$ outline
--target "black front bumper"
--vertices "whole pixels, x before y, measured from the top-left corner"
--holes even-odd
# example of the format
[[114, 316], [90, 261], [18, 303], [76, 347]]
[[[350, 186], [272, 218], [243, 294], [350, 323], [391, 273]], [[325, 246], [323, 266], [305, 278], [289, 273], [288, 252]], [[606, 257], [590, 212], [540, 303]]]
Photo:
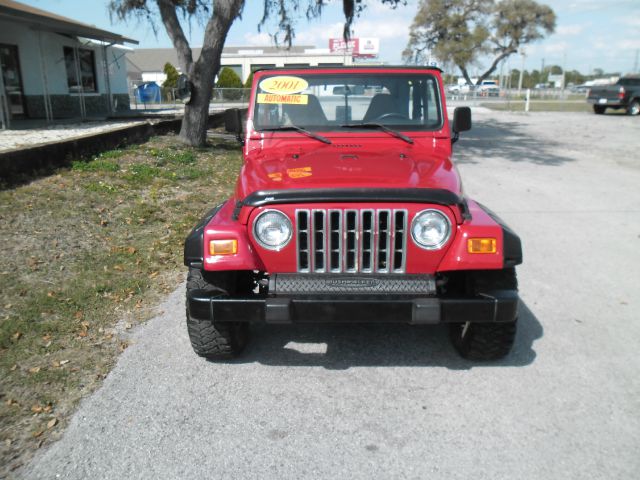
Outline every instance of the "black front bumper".
[[499, 290], [473, 297], [442, 298], [431, 296], [420, 297], [404, 295], [387, 296], [339, 295], [252, 296], [238, 297], [220, 296], [219, 292], [209, 292], [202, 290], [187, 291], [187, 298], [190, 315], [194, 318], [219, 322], [256, 322], [280, 324], [295, 323], [393, 323], [426, 324], [465, 322], [511, 322], [516, 319], [519, 298], [516, 290]]

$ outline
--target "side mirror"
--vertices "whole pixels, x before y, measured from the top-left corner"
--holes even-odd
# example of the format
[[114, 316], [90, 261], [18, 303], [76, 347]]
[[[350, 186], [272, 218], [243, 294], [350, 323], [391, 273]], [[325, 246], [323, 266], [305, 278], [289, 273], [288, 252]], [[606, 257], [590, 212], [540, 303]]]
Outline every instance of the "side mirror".
[[190, 102], [191, 98], [191, 84], [186, 74], [182, 74], [178, 76], [176, 92], [176, 97], [181, 100], [186, 104]]
[[225, 111], [224, 119], [225, 123], [225, 130], [230, 133], [235, 133], [237, 138], [241, 141], [242, 139], [242, 114], [240, 110], [241, 109], [233, 108]]
[[454, 109], [453, 124], [452, 128], [453, 132], [458, 133], [470, 130], [472, 127], [471, 109], [468, 107], [457, 107]]
[[454, 110], [453, 122], [452, 127], [453, 135], [451, 140], [452, 144], [458, 141], [460, 132], [470, 130], [472, 126], [471, 113], [471, 109], [468, 107], [456, 107]]

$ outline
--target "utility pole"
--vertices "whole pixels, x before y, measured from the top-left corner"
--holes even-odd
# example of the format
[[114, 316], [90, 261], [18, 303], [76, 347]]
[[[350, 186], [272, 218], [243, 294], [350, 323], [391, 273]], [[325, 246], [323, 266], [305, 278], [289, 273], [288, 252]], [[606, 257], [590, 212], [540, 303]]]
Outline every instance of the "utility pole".
[[522, 88], [523, 78], [525, 66], [525, 61], [526, 55], [524, 50], [521, 51], [522, 60], [522, 64], [520, 72], [519, 80], [518, 85], [518, 94], [520, 94]]
[[564, 91], [566, 88], [566, 61], [567, 55], [565, 50], [563, 54], [562, 74], [562, 90]]

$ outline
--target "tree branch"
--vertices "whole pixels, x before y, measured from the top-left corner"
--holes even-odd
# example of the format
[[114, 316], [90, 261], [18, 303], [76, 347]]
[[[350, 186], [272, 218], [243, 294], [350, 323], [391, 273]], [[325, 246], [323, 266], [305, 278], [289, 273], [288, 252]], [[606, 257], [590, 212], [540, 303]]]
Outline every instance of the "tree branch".
[[464, 65], [457, 65], [466, 81], [468, 85], [473, 85], [473, 83], [469, 75], [468, 71]]
[[218, 71], [220, 64], [220, 56], [229, 30], [234, 21], [240, 14], [244, 6], [245, 0], [216, 0], [213, 13], [206, 26], [202, 50], [199, 58], [196, 63], [196, 68], [210, 71], [213, 76]]
[[158, 5], [162, 21], [169, 36], [177, 52], [178, 60], [183, 73], [188, 73], [193, 65], [193, 59], [191, 49], [178, 18], [175, 5], [169, 0], [156, 0]]
[[505, 50], [499, 55], [495, 58], [491, 65], [489, 69], [484, 72], [478, 79], [476, 85], [481, 85], [482, 81], [491, 75], [496, 69], [499, 62], [513, 53], [517, 53], [517, 50], [512, 47]]

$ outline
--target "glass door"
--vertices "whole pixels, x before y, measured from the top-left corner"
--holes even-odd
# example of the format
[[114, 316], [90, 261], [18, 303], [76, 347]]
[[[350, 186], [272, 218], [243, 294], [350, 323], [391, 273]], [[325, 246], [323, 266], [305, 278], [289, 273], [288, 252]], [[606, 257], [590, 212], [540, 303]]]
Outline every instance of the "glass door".
[[20, 70], [18, 52], [18, 46], [12, 45], [0, 44], [0, 62], [6, 97], [11, 118], [17, 118], [24, 117], [26, 113], [24, 105], [23, 87]]

